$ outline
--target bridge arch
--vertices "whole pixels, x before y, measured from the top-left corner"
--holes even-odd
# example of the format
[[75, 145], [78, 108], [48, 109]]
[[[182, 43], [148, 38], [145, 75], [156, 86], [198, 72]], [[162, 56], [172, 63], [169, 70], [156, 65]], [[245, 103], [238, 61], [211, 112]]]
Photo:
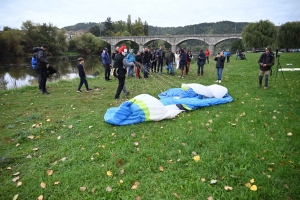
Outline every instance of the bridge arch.
[[238, 39], [242, 40], [242, 37], [230, 37], [226, 38], [223, 38], [217, 41], [215, 44], [216, 45], [224, 41], [232, 39]]

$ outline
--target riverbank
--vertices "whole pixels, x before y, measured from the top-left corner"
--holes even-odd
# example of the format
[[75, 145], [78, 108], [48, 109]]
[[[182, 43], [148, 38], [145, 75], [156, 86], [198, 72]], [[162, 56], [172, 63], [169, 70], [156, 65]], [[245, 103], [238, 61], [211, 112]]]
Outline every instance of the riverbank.
[[[80, 79], [64, 80], [47, 84], [50, 95], [41, 95], [36, 85], [0, 92], [1, 115], [0, 120], [1, 144], [0, 150], [1, 158], [1, 167], [0, 174], [2, 182], [0, 192], [3, 199], [11, 199], [18, 194], [19, 199], [35, 199], [41, 195], [46, 199], [95, 199], [101, 197], [105, 199], [170, 199], [174, 198], [189, 199], [207, 199], [210, 195], [217, 199], [232, 199], [236, 198], [249, 199], [295, 199], [300, 196], [299, 187], [300, 164], [299, 142], [300, 118], [300, 91], [299, 72], [284, 72], [284, 79], [280, 71], [275, 82], [274, 70], [269, 83], [269, 90], [257, 89], [258, 69], [257, 62], [259, 54], [248, 54], [246, 60], [236, 60], [233, 56], [230, 63], [226, 63], [223, 73], [222, 85], [228, 88], [229, 94], [235, 99], [231, 103], [203, 108], [197, 110], [182, 113], [174, 119], [157, 122], [149, 122], [128, 126], [113, 126], [104, 122], [103, 117], [108, 108], [118, 106], [126, 99], [115, 101], [114, 96], [117, 86], [117, 80], [105, 81], [102, 73], [100, 77], [88, 79], [89, 87], [94, 88], [92, 92], [75, 93]], [[130, 92], [130, 97], [145, 93], [155, 97], [170, 88], [180, 87], [182, 83], [200, 83], [204, 85], [214, 84], [216, 79], [215, 62], [211, 59], [210, 64], [205, 64], [205, 76], [197, 76], [195, 64], [191, 66], [191, 72], [183, 79], [173, 76], [156, 74], [147, 79], [126, 78], [126, 85]], [[300, 61], [300, 56], [288, 54], [281, 57], [281, 66], [292, 63], [296, 66]], [[248, 188], [249, 184], [257, 186], [257, 191], [253, 191], [256, 187]], [[193, 159], [198, 154], [199, 162]]]

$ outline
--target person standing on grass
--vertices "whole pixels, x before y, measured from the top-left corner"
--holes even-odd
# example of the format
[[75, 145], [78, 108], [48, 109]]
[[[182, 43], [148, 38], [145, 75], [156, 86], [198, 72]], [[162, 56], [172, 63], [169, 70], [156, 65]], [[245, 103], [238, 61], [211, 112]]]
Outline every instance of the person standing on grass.
[[180, 55], [178, 50], [175, 54], [176, 70], [177, 69], [179, 69], [179, 55]]
[[86, 74], [84, 68], [84, 60], [81, 56], [80, 58], [78, 58], [79, 63], [77, 67], [78, 68], [78, 72], [80, 77], [80, 81], [77, 92], [82, 92], [81, 89], [82, 85], [84, 84], [86, 88], [86, 91], [89, 92], [93, 90], [88, 87], [88, 83], [86, 79]]
[[187, 51], [187, 61], [186, 72], [186, 76], [190, 70], [190, 64], [193, 57], [192, 53], [190, 52], [192, 51]]
[[165, 58], [165, 53], [162, 48], [162, 46], [160, 46], [160, 47], [156, 54], [157, 56], [157, 63], [158, 61], [157, 65], [158, 63], [157, 68], [157, 73], [158, 73], [162, 74], [163, 62], [163, 61]]
[[175, 62], [175, 56], [173, 52], [172, 53], [171, 49], [169, 49], [169, 53], [167, 59], [167, 67], [168, 65], [170, 75], [174, 76], [175, 75], [174, 70], [174, 66], [173, 66]]
[[219, 83], [221, 83], [222, 78], [222, 74], [224, 67], [225, 58], [222, 50], [220, 54], [219, 52], [218, 55], [213, 59], [218, 62], [216, 62], [216, 66], [217, 78], [218, 78], [216, 82]]
[[157, 73], [156, 69], [157, 63], [156, 49], [154, 48], [153, 52], [151, 54], [151, 61], [150, 59], [151, 65], [151, 72]]
[[39, 78], [39, 87], [42, 93], [42, 94], [46, 95], [51, 94], [46, 90], [47, 72], [49, 67], [49, 63], [46, 59], [47, 57], [45, 51], [47, 50], [48, 46], [45, 44], [43, 44], [41, 48], [38, 50], [37, 55], [37, 64], [38, 68], [37, 71]]
[[136, 66], [136, 78], [140, 79], [141, 78], [140, 74], [140, 70], [142, 62], [142, 58], [140, 54], [140, 51], [138, 51], [136, 57], [136, 61], [137, 65]]
[[205, 52], [206, 58], [206, 60], [209, 65], [209, 60], [210, 52], [207, 48]]
[[231, 62], [230, 61], [230, 59], [231, 53], [229, 49], [227, 52], [227, 63]]
[[181, 75], [177, 77], [185, 78], [184, 77], [184, 71], [186, 63], [186, 55], [187, 55], [185, 51], [182, 49], [180, 51], [179, 59], [180, 59], [179, 63], [179, 67], [181, 71]]
[[270, 73], [271, 68], [274, 64], [274, 55], [272, 51], [270, 46], [267, 46], [265, 52], [260, 57], [258, 61], [259, 67], [260, 65], [259, 80], [259, 85], [258, 87], [260, 88], [262, 84], [263, 76], [265, 76], [265, 80], [264, 89], [267, 89], [268, 87], [268, 77]]
[[[202, 75], [200, 76], [204, 75], [204, 65], [206, 60], [206, 56], [203, 50], [200, 50], [200, 54], [199, 52], [197, 63], [198, 67], [198, 71], [197, 75], [199, 76]], [[201, 73], [200, 71], [201, 69]]]
[[117, 79], [118, 77], [118, 87], [115, 96], [115, 100], [119, 100], [120, 99], [120, 95], [122, 91], [123, 90], [126, 96], [129, 95], [129, 92], [127, 91], [125, 86], [126, 70], [127, 67], [130, 66], [134, 65], [134, 63], [129, 63], [126, 58], [127, 52], [126, 46], [122, 46], [119, 50], [119, 55], [118, 53], [115, 57], [115, 62], [114, 69], [115, 67], [114, 74], [114, 75]]
[[148, 50], [148, 48], [145, 48], [144, 51], [144, 53], [142, 57], [142, 60], [144, 72], [144, 78], [148, 78], [148, 74], [150, 73], [150, 64], [151, 54]]
[[106, 81], [110, 81], [111, 79], [109, 78], [110, 74], [111, 61], [110, 57], [108, 53], [108, 49], [105, 47], [103, 50], [102, 55], [101, 53], [102, 60], [103, 66], [104, 64], [105, 74], [105, 79]]

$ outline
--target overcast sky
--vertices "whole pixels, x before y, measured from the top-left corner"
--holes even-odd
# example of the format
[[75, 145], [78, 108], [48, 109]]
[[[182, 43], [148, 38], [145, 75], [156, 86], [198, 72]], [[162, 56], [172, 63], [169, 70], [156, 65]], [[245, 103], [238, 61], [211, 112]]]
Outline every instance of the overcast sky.
[[229, 21], [238, 22], [255, 22], [268, 19], [277, 26], [284, 23], [294, 21], [300, 21], [300, 0], [210, 0], [121, 0], [32, 0], [0, 0], [0, 31], [4, 26], [8, 26], [12, 28], [20, 28], [23, 21], [30, 20], [35, 23], [50, 23], [60, 28], [82, 22], [104, 22], [107, 17], [111, 17], [112, 21], [124, 20], [125, 22], [129, 13], [133, 23], [139, 16], [143, 22], [147, 21], [149, 25], [163, 27], [175, 27], [202, 23], [207, 22]]

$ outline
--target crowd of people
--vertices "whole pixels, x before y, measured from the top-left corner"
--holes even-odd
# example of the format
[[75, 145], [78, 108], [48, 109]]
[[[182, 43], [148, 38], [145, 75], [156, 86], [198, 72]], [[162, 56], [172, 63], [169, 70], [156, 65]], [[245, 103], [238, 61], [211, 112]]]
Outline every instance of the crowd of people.
[[[104, 75], [105, 81], [111, 81], [110, 76], [113, 75], [119, 82], [115, 97], [116, 100], [120, 98], [122, 90], [126, 96], [130, 94], [126, 88], [125, 81], [126, 76], [128, 77], [145, 78], [145, 79], [149, 78], [149, 74], [163, 74], [164, 70], [163, 69], [165, 64], [166, 73], [175, 76], [175, 72], [174, 65], [176, 69], [180, 69], [180, 73], [179, 78], [184, 78], [190, 72], [190, 64], [193, 58], [194, 58], [192, 52], [184, 49], [174, 52], [169, 48], [167, 53], [163, 49], [161, 45], [157, 51], [156, 49], [150, 50], [148, 48], [144, 48], [141, 52], [139, 51], [135, 54], [133, 49], [127, 50], [126, 46], [117, 47], [110, 57], [107, 48], [104, 48], [101, 56], [104, 69]], [[47, 45], [42, 45], [34, 55], [37, 59], [38, 68], [36, 71], [39, 78], [39, 88], [43, 94], [50, 94], [46, 89], [46, 82], [49, 75], [57, 72], [49, 63], [46, 58], [46, 51], [48, 47]], [[266, 52], [262, 54], [258, 62], [260, 68], [259, 79], [259, 87], [263, 86], [262, 85], [263, 76], [265, 78], [264, 90], [268, 88], [268, 80], [271, 68], [274, 64], [274, 55], [270, 47], [266, 47]], [[230, 62], [231, 51], [222, 50], [214, 59], [216, 62], [217, 83], [222, 83], [222, 74], [225, 61]], [[197, 54], [197, 76], [204, 76], [204, 65], [209, 63], [210, 52], [207, 48], [206, 51], [200, 50], [199, 54]], [[81, 88], [84, 83], [87, 92], [93, 91], [88, 87], [88, 83], [86, 79], [86, 74], [84, 68], [84, 60], [81, 56], [78, 60], [78, 69], [80, 81], [77, 92], [82, 92]], [[240, 50], [236, 50], [236, 59], [237, 59], [244, 55]]]

